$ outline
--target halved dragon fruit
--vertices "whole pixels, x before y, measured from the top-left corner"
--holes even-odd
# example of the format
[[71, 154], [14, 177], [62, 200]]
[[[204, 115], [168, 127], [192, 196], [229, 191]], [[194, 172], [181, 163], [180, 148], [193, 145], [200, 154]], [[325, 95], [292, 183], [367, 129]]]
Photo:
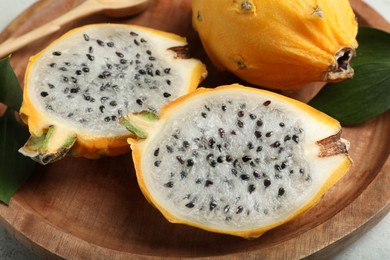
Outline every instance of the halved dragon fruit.
[[207, 230], [249, 238], [256, 238], [266, 231], [294, 218], [316, 204], [327, 190], [343, 176], [352, 164], [347, 152], [347, 142], [341, 138], [341, 127], [337, 121], [322, 113], [298, 101], [271, 92], [235, 85], [210, 89], [200, 89], [169, 104], [162, 109], [158, 120], [146, 119], [144, 114], [127, 115], [125, 122], [133, 122], [146, 139], [129, 138], [129, 142], [131, 146], [139, 184], [146, 198], [171, 222], [186, 224]]
[[24, 154], [44, 164], [60, 159], [69, 152], [73, 155], [95, 158], [105, 155], [116, 155], [130, 150], [125, 140], [129, 135], [128, 131], [118, 124], [118, 118], [130, 113], [140, 111], [159, 112], [160, 107], [193, 90], [206, 75], [205, 66], [199, 61], [188, 57], [188, 47], [185, 39], [173, 34], [133, 25], [105, 24], [96, 24], [73, 29], [51, 44], [41, 52], [31, 58], [25, 75], [24, 98], [20, 112], [29, 129], [32, 136], [20, 151]]

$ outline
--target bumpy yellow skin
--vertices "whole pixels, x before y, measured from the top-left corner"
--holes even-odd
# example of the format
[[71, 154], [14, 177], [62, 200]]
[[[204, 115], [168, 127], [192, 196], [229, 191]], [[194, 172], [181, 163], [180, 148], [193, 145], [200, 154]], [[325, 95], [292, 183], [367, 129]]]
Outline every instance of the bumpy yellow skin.
[[358, 28], [356, 18], [348, 0], [237, 0], [193, 0], [193, 24], [199, 35], [207, 54], [218, 68], [228, 70], [248, 82], [268, 88], [279, 89], [298, 89], [311, 82], [318, 81], [337, 81], [352, 77], [353, 73], [352, 69], [347, 73], [342, 72], [335, 78], [327, 76], [329, 71], [339, 70], [335, 54], [343, 48], [352, 48], [352, 54], [357, 47], [356, 37]]

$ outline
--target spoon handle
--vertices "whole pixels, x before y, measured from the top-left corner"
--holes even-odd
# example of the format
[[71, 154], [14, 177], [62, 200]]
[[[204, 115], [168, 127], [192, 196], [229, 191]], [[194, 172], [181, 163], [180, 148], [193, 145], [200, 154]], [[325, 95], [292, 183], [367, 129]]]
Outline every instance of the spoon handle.
[[48, 35], [57, 31], [61, 28], [61, 26], [73, 20], [98, 12], [102, 10], [102, 6], [93, 0], [87, 0], [75, 8], [53, 20], [23, 35], [15, 38], [10, 38], [3, 42], [0, 46], [0, 57], [3, 57], [21, 48], [38, 39]]

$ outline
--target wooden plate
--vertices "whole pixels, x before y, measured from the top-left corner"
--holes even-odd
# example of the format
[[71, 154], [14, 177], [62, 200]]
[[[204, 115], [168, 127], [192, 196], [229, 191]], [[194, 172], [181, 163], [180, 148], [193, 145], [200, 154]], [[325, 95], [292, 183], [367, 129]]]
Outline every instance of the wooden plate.
[[[8, 207], [0, 203], [0, 221], [6, 228], [35, 253], [46, 258], [61, 257], [65, 258], [120, 259], [132, 257], [240, 257], [259, 257], [267, 259], [293, 259], [306, 257], [321, 258], [329, 257], [348, 245], [381, 219], [390, 210], [390, 159], [390, 112], [358, 126], [345, 128], [343, 134], [352, 144], [350, 152], [355, 164], [346, 176], [326, 194], [318, 206], [296, 219], [267, 233], [258, 239], [248, 241], [240, 238], [211, 233], [186, 226], [168, 223], [143, 197], [137, 185], [130, 155], [94, 160], [78, 158], [68, 158], [48, 166], [38, 166], [33, 176], [13, 197]], [[12, 56], [12, 62], [21, 83], [28, 58], [56, 38], [69, 29], [87, 23], [103, 22], [134, 23], [176, 33], [187, 37], [194, 56], [206, 62], [210, 75], [203, 85], [212, 86], [239, 81], [229, 74], [216, 71], [207, 58], [191, 25], [190, 1], [170, 0], [155, 0], [147, 11], [135, 17], [122, 20], [96, 15], [68, 25], [60, 32], [29, 45]], [[27, 31], [53, 18], [79, 4], [82, 0], [55, 1], [41, 0], [21, 15], [0, 35], [0, 41]], [[353, 0], [352, 4], [359, 17], [360, 24], [366, 24], [390, 31], [390, 25], [361, 1]], [[302, 91], [297, 97], [304, 100], [309, 94]]]

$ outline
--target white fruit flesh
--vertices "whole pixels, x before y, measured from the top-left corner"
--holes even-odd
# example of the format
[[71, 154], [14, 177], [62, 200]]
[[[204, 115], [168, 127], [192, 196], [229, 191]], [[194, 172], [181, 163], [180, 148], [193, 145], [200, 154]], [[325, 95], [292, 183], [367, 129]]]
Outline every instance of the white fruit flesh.
[[45, 119], [46, 127], [53, 124], [63, 126], [67, 129], [72, 129], [79, 134], [106, 136], [128, 135], [128, 131], [118, 124], [118, 118], [129, 113], [146, 110], [158, 112], [161, 106], [188, 92], [191, 85], [193, 71], [199, 66], [200, 62], [193, 59], [184, 59], [177, 57], [177, 53], [169, 48], [186, 45], [185, 39], [180, 37], [154, 31], [136, 26], [106, 24], [89, 26], [79, 28], [59, 39], [42, 52], [32, 65], [27, 77], [28, 95], [35, 108]]
[[317, 142], [340, 132], [339, 123], [325, 115], [318, 117], [319, 112], [305, 108], [293, 101], [268, 92], [248, 91], [238, 88], [227, 88], [219, 91], [212, 91], [196, 95], [165, 113], [155, 130], [145, 141], [132, 143], [133, 147], [142, 151], [140, 166], [142, 174], [139, 178], [144, 192], [154, 204], [171, 221], [185, 223], [206, 229], [226, 233], [235, 233], [274, 226], [284, 222], [298, 212], [308, 208], [328, 187], [330, 178], [337, 179], [342, 176], [334, 176], [340, 167], [351, 164], [347, 153], [342, 153], [331, 156], [319, 157], [320, 147]]

